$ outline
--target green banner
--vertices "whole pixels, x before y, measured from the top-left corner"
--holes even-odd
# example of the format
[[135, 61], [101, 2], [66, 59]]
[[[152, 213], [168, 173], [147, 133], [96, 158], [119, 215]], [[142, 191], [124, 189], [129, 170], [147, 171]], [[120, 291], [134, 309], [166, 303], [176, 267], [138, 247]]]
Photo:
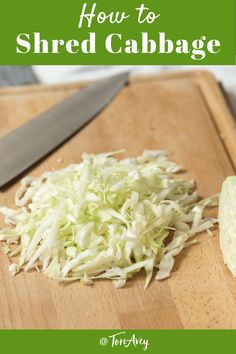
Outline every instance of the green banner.
[[63, 354], [71, 352], [78, 353], [100, 353], [107, 354], [113, 353], [117, 354], [124, 353], [171, 353], [179, 353], [183, 354], [196, 353], [221, 353], [227, 351], [232, 351], [235, 345], [235, 341], [236, 335], [235, 331], [207, 331], [201, 330], [197, 331], [191, 330], [97, 330], [85, 330], [75, 331], [77, 330], [25, 331], [20, 330], [18, 331], [0, 331], [0, 335], [1, 347], [5, 349], [10, 353], [14, 352], [27, 354], [38, 353], [52, 353]]
[[23, 0], [18, 2], [2, 1], [0, 14], [1, 42], [0, 64], [12, 65], [19, 64], [84, 64], [89, 65], [126, 64], [156, 65], [160, 64], [171, 65], [190, 64], [195, 65], [212, 64], [235, 64], [235, 0], [213, 1], [199, 0], [194, 2], [187, 0], [172, 1], [168, 0], [121, 0], [117, 1], [105, 0], [81, 0], [55, 1], [41, 0], [37, 2], [30, 0]]

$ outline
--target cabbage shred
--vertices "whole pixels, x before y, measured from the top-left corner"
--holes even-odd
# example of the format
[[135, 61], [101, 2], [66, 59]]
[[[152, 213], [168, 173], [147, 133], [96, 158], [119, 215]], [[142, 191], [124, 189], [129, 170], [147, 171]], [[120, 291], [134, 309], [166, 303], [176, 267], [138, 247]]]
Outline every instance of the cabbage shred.
[[141, 157], [118, 160], [113, 156], [118, 152], [95, 155], [83, 154], [82, 162], [54, 172], [46, 172], [41, 176], [36, 178], [26, 177], [21, 181], [21, 185], [15, 196], [16, 211], [2, 206], [0, 212], [4, 214], [8, 228], [0, 231], [0, 239], [9, 245], [5, 249], [12, 262], [9, 269], [14, 276], [18, 271], [34, 268], [43, 272], [49, 277], [59, 281], [68, 281], [79, 280], [85, 284], [92, 284], [95, 279], [106, 278], [113, 280], [114, 286], [118, 288], [124, 286], [127, 280], [142, 269], [146, 272], [145, 289], [153, 277], [153, 270], [156, 269], [156, 279], [163, 279], [169, 277], [174, 264], [174, 258], [184, 248], [195, 242], [193, 235], [213, 227], [217, 220], [203, 217], [204, 207], [217, 205], [217, 196], [200, 201], [193, 180], [184, 180], [175, 175], [182, 167], [167, 159], [167, 154], [162, 151], [145, 151]]

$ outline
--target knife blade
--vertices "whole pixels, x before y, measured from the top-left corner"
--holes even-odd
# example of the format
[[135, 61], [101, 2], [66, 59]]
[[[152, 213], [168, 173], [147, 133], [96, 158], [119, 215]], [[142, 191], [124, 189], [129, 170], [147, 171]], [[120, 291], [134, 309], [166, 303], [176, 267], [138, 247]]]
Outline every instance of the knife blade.
[[86, 88], [81, 90], [35, 118], [31, 121], [23, 125], [0, 139], [0, 187], [4, 186], [17, 177], [35, 163], [48, 154], [80, 130], [101, 112], [118, 93], [128, 81], [128, 73], [123, 73], [98, 82]]

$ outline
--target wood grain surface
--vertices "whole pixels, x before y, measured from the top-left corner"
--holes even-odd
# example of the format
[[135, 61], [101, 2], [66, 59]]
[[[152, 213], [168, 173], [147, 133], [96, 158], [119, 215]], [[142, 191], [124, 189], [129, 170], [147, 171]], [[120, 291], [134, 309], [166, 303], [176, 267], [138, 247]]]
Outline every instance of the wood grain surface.
[[[219, 248], [217, 229], [213, 238], [202, 232], [196, 245], [184, 250], [177, 258], [172, 276], [168, 280], [160, 281], [153, 280], [148, 289], [144, 291], [144, 274], [136, 275], [124, 289], [115, 289], [111, 282], [103, 280], [97, 282], [92, 286], [87, 286], [76, 283], [65, 285], [59, 284], [34, 271], [19, 274], [13, 278], [9, 273], [7, 256], [0, 252], [0, 328], [176, 328], [236, 328], [236, 281], [224, 265]], [[181, 75], [177, 74], [159, 77], [132, 80], [130, 85], [124, 88], [111, 104], [95, 120], [63, 146], [31, 170], [29, 174], [36, 176], [47, 170], [59, 169], [72, 162], [79, 162], [83, 151], [96, 153], [120, 149], [126, 149], [124, 156], [134, 156], [141, 153], [144, 149], [166, 149], [173, 152], [172, 159], [182, 165], [186, 171], [184, 177], [196, 179], [201, 196], [206, 197], [219, 192], [224, 178], [235, 173], [236, 152], [235, 126], [229, 110], [217, 83], [208, 73], [200, 72]], [[39, 86], [23, 88], [4, 89], [0, 91], [0, 137], [57, 103], [77, 90], [81, 85]], [[12, 207], [14, 194], [19, 184], [17, 183], [9, 189], [0, 193], [0, 204]]]

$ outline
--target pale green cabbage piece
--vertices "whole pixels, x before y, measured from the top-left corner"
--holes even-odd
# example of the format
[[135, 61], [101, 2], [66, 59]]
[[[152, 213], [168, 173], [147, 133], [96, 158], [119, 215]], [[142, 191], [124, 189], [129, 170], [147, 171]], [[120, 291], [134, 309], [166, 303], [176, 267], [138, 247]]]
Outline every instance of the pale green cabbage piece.
[[95, 155], [83, 154], [81, 163], [71, 165], [66, 168], [52, 172], [46, 172], [38, 178], [26, 177], [21, 181], [21, 185], [15, 196], [16, 211], [5, 207], [0, 208], [0, 212], [5, 215], [5, 221], [9, 228], [0, 231], [0, 240], [6, 241], [8, 245], [13, 245], [12, 251], [7, 254], [17, 260], [8, 267], [14, 276], [19, 271], [34, 268], [45, 273], [49, 277], [59, 281], [68, 281], [79, 280], [84, 284], [92, 284], [94, 279], [107, 278], [112, 280], [115, 287], [123, 287], [127, 280], [142, 269], [146, 272], [145, 289], [153, 277], [153, 269], [157, 269], [155, 279], [163, 279], [169, 277], [174, 264], [174, 257], [180, 253], [183, 248], [195, 242], [192, 238], [199, 232], [210, 229], [218, 221], [214, 218], [203, 218], [204, 207], [217, 205], [217, 196], [200, 201], [193, 180], [185, 180], [176, 175], [181, 169], [176, 163], [169, 161], [164, 151], [144, 151], [141, 157], [118, 160], [113, 156], [118, 152]]
[[227, 177], [222, 186], [219, 202], [219, 218], [220, 240], [220, 245], [225, 263], [228, 267], [234, 276], [236, 277], [236, 176]]

